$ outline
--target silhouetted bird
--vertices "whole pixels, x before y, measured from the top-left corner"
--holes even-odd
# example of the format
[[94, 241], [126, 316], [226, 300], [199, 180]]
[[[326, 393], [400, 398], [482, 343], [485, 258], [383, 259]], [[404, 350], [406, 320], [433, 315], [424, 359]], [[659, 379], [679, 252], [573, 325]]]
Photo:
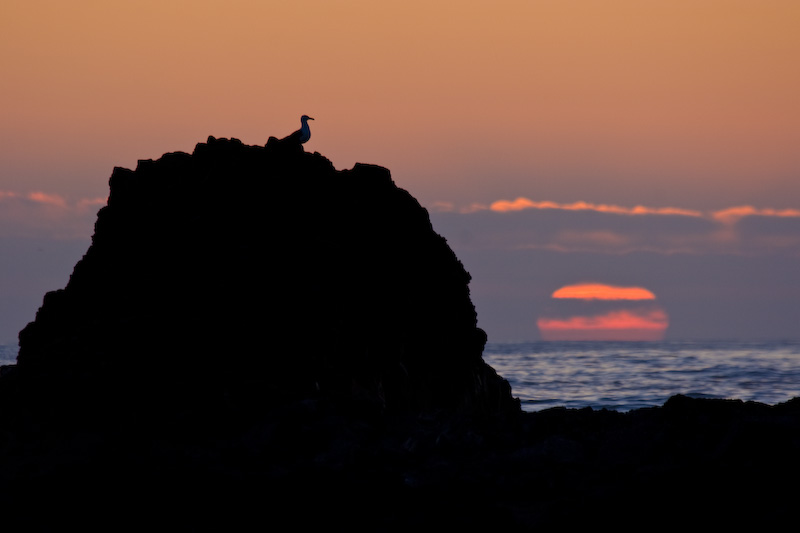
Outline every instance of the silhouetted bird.
[[308, 120], [315, 120], [307, 115], [303, 115], [301, 118], [301, 128], [283, 139], [283, 141], [294, 141], [303, 144], [309, 140], [311, 135], [310, 130], [308, 123]]

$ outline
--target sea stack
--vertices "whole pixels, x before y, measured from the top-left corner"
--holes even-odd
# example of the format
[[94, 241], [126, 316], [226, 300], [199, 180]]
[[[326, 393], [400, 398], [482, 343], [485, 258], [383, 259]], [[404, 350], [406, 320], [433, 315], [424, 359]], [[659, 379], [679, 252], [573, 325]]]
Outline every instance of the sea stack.
[[[147, 487], [137, 494], [151, 502], [169, 501], [172, 493], [189, 494], [210, 504], [240, 502], [251, 492], [247, 479], [262, 487], [251, 494], [284, 498], [278, 507], [306, 501], [310, 488], [324, 486], [334, 470], [351, 465], [332, 492], [342, 491], [353, 480], [365, 482], [352, 460], [361, 453], [382, 456], [403, 443], [439, 439], [443, 421], [516, 416], [521, 412], [507, 382], [481, 359], [486, 336], [478, 326], [468, 287], [470, 277], [443, 238], [433, 230], [426, 210], [406, 191], [396, 186], [387, 169], [366, 163], [338, 171], [326, 157], [272, 137], [265, 146], [248, 146], [238, 140], [210, 138], [189, 153], [167, 153], [157, 160], [140, 160], [135, 170], [113, 169], [108, 202], [98, 213], [92, 242], [64, 288], [46, 294], [34, 320], [20, 334], [18, 364], [3, 369], [0, 385], [4, 441], [20, 443], [20, 449], [0, 449], [0, 495], [21, 509], [27, 504], [91, 498], [112, 506], [121, 502], [138, 483]], [[82, 497], [68, 489], [79, 478], [91, 486]], [[43, 457], [58, 457], [58, 469], [41, 468]], [[373, 457], [372, 463], [394, 468], [393, 462]], [[51, 447], [42, 453], [36, 444], [41, 440]], [[397, 473], [383, 480], [394, 486]]]
[[91, 246], [75, 267], [66, 288], [47, 294], [35, 320], [21, 332], [17, 370], [21, 379], [33, 374], [69, 376], [71, 385], [87, 392], [99, 387], [116, 402], [141, 405], [143, 391], [155, 398], [179, 391], [194, 402], [235, 402], [232, 398], [259, 398], [235, 409], [255, 410], [286, 402], [315, 401], [354, 402], [382, 412], [416, 412], [445, 409], [474, 413], [519, 410], [507, 384], [481, 358], [486, 336], [479, 328], [469, 292], [470, 277], [443, 238], [432, 229], [427, 212], [409, 193], [395, 185], [387, 169], [365, 163], [339, 172], [326, 158], [271, 139], [267, 146], [248, 146], [235, 139], [210, 138], [191, 153], [169, 153], [157, 160], [141, 160], [134, 171], [116, 167], [111, 177], [108, 205], [99, 211]]

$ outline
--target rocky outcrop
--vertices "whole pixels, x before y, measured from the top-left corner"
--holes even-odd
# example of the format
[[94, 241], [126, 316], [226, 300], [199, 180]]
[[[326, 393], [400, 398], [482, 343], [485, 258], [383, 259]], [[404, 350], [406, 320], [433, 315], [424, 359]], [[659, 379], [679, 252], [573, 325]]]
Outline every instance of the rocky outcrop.
[[481, 360], [486, 336], [478, 327], [468, 288], [470, 277], [441, 236], [433, 231], [427, 213], [410, 194], [396, 186], [385, 168], [358, 163], [352, 170], [337, 171], [324, 156], [304, 152], [299, 144], [272, 139], [265, 147], [211, 137], [191, 153], [168, 153], [156, 161], [140, 161], [135, 171], [116, 167], [111, 177], [108, 205], [99, 211], [92, 243], [64, 289], [47, 294], [35, 320], [20, 333], [19, 373], [69, 375], [72, 382], [92, 390], [99, 381], [113, 383], [111, 392], [140, 404], [143, 389], [154, 395], [177, 390], [200, 401], [224, 402], [240, 395], [247, 406], [313, 398], [353, 401], [378, 410], [405, 412], [441, 409], [490, 412], [517, 409], [506, 382]]

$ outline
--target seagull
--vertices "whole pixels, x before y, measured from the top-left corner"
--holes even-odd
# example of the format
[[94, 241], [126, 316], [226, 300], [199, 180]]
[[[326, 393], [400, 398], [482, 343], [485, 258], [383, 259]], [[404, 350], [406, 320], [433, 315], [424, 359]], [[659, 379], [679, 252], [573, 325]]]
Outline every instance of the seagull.
[[293, 141], [297, 142], [300, 144], [304, 144], [309, 140], [311, 135], [310, 130], [308, 123], [308, 120], [314, 120], [313, 118], [306, 115], [301, 116], [301, 128], [291, 134], [282, 140]]

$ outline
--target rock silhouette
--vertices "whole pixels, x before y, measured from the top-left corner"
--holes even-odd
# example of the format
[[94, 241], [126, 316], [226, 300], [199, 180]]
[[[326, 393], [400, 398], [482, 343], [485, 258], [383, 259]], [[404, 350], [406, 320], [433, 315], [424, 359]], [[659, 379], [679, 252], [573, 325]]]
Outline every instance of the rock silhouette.
[[250, 387], [252, 394], [272, 396], [268, 401], [319, 395], [362, 402], [380, 410], [418, 410], [442, 408], [501, 410], [513, 405], [509, 387], [481, 358], [485, 335], [477, 326], [476, 312], [469, 298], [469, 276], [442, 238], [433, 231], [425, 211], [407, 192], [395, 186], [386, 168], [361, 164], [348, 171], [336, 171], [325, 157], [273, 140], [265, 147], [246, 146], [237, 140], [210, 139], [191, 154], [171, 153], [156, 161], [140, 161], [135, 172], [116, 167], [111, 177], [108, 205], [99, 211], [92, 244], [63, 290], [48, 293], [35, 320], [20, 333], [19, 371], [60, 371], [85, 377], [89, 389], [101, 380], [93, 373], [115, 371], [116, 381], [128, 379], [131, 363], [145, 357], [156, 365], [166, 388], [207, 386], [230, 396]]
[[172, 153], [112, 172], [108, 205], [99, 211], [92, 243], [63, 289], [47, 293], [35, 318], [21, 333], [18, 364], [3, 368], [0, 386], [0, 500], [6, 504], [1, 521], [35, 530], [68, 524], [95, 525], [136, 526], [158, 521], [186, 529], [245, 526], [340, 527], [377, 532], [418, 526], [483, 528], [664, 524], [779, 524], [793, 515], [794, 495], [780, 487], [800, 471], [800, 405], [796, 400], [777, 406], [676, 396], [662, 407], [629, 412], [555, 409], [523, 414], [506, 381], [481, 359], [485, 337], [469, 295], [469, 274], [430, 223], [426, 210], [380, 166], [361, 164], [339, 171], [321, 154], [305, 152], [300, 144], [271, 137], [265, 147], [210, 137], [191, 153]]

